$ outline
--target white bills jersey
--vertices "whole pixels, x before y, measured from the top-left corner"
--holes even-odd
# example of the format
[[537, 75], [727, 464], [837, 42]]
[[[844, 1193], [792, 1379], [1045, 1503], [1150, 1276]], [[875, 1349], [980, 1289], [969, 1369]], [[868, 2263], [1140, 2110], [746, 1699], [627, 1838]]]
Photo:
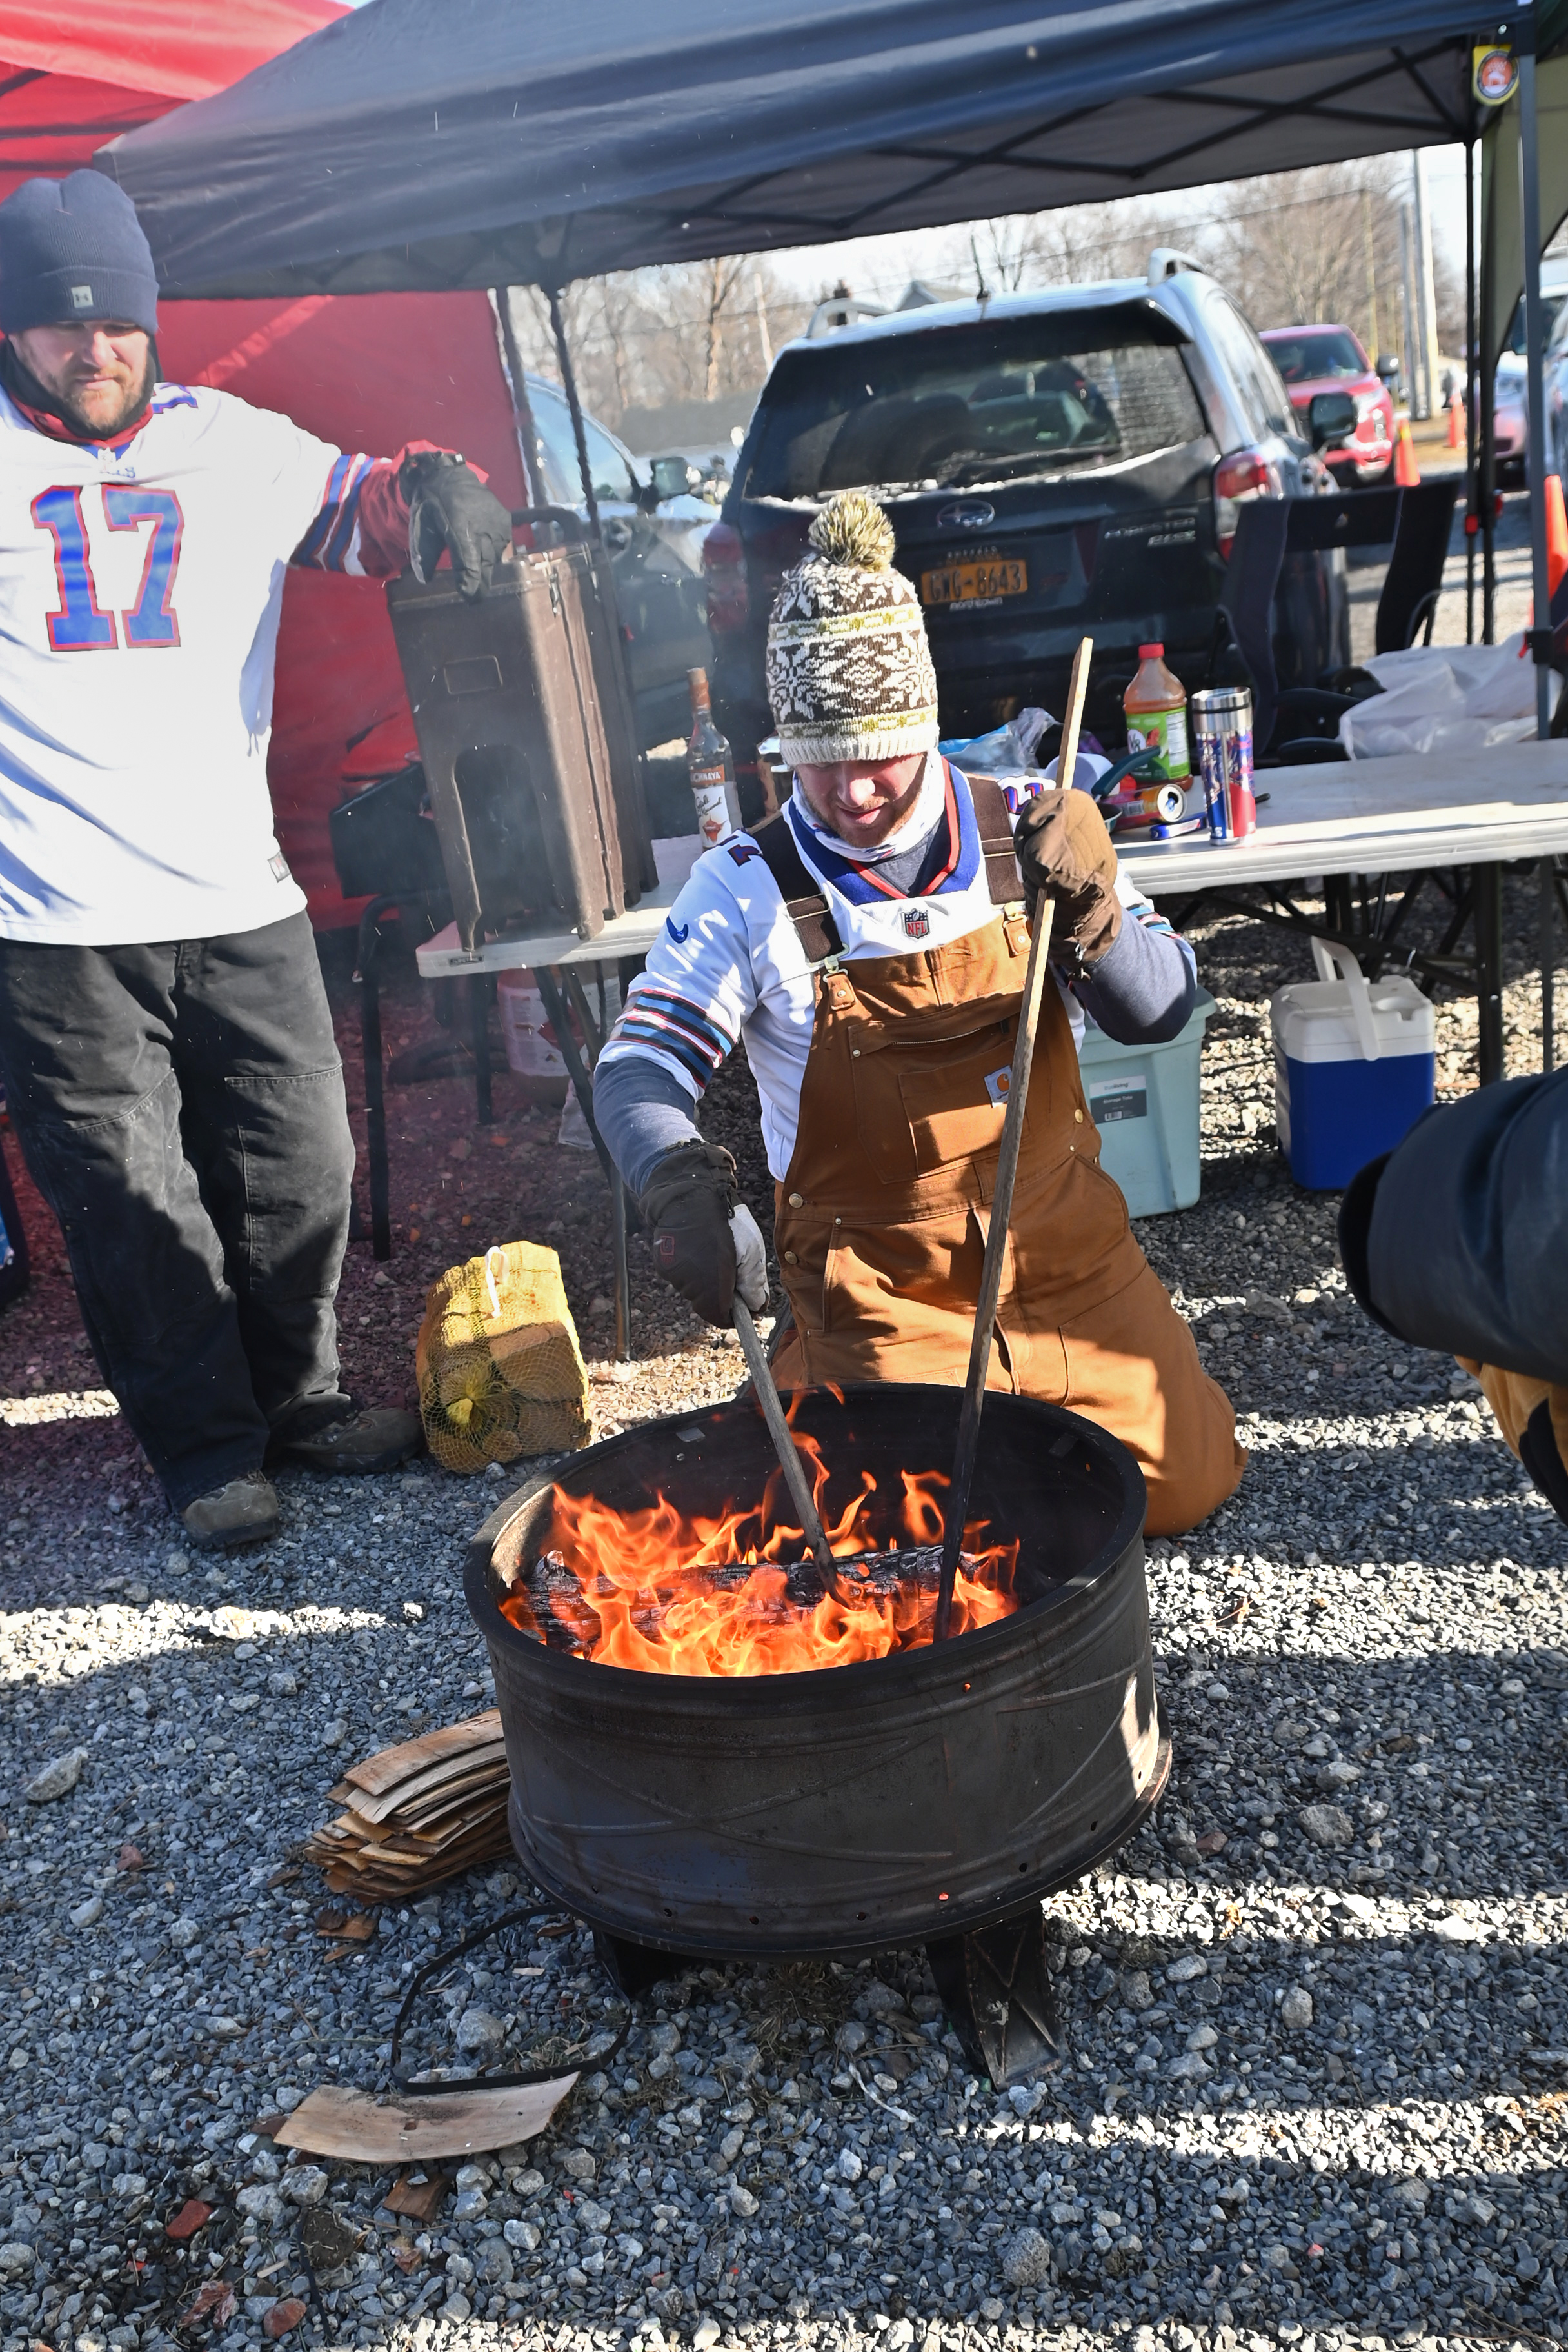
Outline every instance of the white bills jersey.
[[78, 444], [41, 430], [0, 392], [0, 936], [24, 940], [104, 945], [215, 936], [272, 923], [305, 906], [275, 838], [267, 773], [275, 649], [288, 561], [358, 571], [358, 500], [372, 461], [343, 454], [278, 415], [217, 391], [161, 384], [141, 425], [115, 444]]

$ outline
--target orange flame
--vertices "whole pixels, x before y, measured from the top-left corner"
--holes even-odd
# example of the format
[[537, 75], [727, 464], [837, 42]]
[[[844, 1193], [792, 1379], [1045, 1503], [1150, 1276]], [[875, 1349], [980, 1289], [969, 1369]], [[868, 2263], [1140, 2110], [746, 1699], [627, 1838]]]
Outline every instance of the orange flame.
[[[645, 1672], [725, 1677], [819, 1670], [912, 1650], [932, 1642], [936, 1594], [936, 1570], [911, 1575], [907, 1560], [886, 1563], [879, 1580], [877, 1555], [940, 1545], [945, 1523], [938, 1494], [950, 1483], [941, 1473], [900, 1473], [902, 1493], [895, 1506], [862, 1470], [861, 1492], [823, 1528], [840, 1569], [838, 1591], [806, 1600], [790, 1591], [791, 1570], [802, 1570], [797, 1583], [814, 1579], [802, 1530], [791, 1521], [782, 1476], [770, 1476], [759, 1508], [729, 1507], [719, 1517], [685, 1514], [661, 1492], [649, 1507], [623, 1513], [555, 1487], [551, 1524], [535, 1575], [548, 1577], [548, 1610], [580, 1657]], [[988, 1522], [967, 1524], [951, 1620], [955, 1635], [1012, 1614], [1019, 1605], [1013, 1584], [1019, 1545], [991, 1540]], [[526, 1574], [499, 1605], [510, 1623], [537, 1639], [546, 1638]], [[827, 1473], [810, 1437], [799, 1441], [812, 1457], [818, 1507], [822, 1508]]]

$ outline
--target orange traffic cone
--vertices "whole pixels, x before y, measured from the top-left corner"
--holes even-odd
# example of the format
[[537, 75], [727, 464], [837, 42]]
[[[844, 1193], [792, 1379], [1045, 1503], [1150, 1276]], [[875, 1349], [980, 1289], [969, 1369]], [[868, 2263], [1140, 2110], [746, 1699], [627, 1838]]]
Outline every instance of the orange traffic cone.
[[1549, 604], [1555, 601], [1558, 588], [1568, 571], [1568, 515], [1562, 478], [1555, 472], [1545, 477], [1545, 500]]
[[1397, 427], [1394, 475], [1396, 484], [1401, 488], [1417, 486], [1421, 478], [1415, 454], [1408, 419], [1400, 419]]
[[1461, 396], [1457, 390], [1449, 398], [1447, 442], [1448, 449], [1457, 450], [1463, 446], [1465, 438], [1462, 421]]
[[[1545, 476], [1545, 506], [1549, 618], [1555, 601], [1558, 588], [1568, 571], [1568, 509], [1565, 506], [1562, 478], [1555, 472]], [[1533, 596], [1531, 601], [1528, 628], [1532, 630], [1536, 623]], [[1520, 648], [1521, 659], [1524, 658], [1528, 650], [1528, 640]]]

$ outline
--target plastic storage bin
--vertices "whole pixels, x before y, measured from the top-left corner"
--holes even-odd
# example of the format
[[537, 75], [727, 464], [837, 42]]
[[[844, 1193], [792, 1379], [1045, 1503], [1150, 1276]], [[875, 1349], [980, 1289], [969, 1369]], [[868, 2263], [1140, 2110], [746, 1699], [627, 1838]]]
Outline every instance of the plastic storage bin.
[[1368, 984], [1353, 955], [1313, 940], [1314, 957], [1322, 978], [1278, 990], [1270, 1000], [1278, 1134], [1296, 1181], [1311, 1190], [1342, 1189], [1368, 1160], [1396, 1147], [1435, 1096], [1435, 1017], [1433, 1006], [1408, 978], [1399, 974]]
[[1200, 1058], [1205, 1026], [1216, 1002], [1199, 986], [1193, 1012], [1179, 1035], [1165, 1044], [1124, 1046], [1092, 1025], [1087, 1029], [1080, 1053], [1081, 1074], [1089, 1107], [1101, 1136], [1101, 1167], [1116, 1181], [1134, 1218], [1188, 1207], [1199, 1198]]

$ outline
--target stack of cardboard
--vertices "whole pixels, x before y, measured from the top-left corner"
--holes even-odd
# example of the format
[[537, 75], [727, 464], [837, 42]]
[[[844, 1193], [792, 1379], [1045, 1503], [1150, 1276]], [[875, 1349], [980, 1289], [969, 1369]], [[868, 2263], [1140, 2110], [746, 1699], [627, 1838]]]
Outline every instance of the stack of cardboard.
[[349, 1808], [309, 1838], [304, 1856], [323, 1869], [332, 1891], [371, 1903], [405, 1900], [465, 1869], [509, 1852], [507, 1815], [509, 1780], [499, 1714], [490, 1711], [386, 1750], [350, 1768], [330, 1795]]

